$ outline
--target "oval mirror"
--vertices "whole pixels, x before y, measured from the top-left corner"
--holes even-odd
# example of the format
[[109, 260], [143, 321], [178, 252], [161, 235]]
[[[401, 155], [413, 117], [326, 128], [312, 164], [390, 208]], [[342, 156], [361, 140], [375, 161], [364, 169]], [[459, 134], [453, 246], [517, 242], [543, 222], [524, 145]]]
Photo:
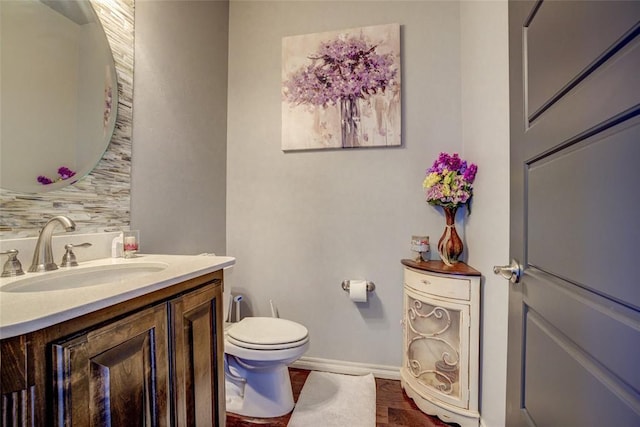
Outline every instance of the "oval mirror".
[[0, 53], [0, 187], [8, 190], [31, 193], [52, 191], [74, 183], [92, 170], [100, 159], [108, 146], [115, 126], [118, 95], [114, 60], [102, 25], [88, 0], [0, 0], [0, 38], [2, 45]]

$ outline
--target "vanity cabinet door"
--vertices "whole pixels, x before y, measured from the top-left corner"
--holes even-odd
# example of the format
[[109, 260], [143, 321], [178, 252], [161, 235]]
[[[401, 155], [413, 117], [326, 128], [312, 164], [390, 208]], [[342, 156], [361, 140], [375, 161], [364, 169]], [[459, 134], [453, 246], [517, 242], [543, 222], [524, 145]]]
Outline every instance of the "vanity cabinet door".
[[35, 387], [28, 382], [26, 369], [27, 363], [27, 337], [23, 335], [0, 341], [0, 427], [13, 427], [33, 425], [34, 415], [33, 407]]
[[176, 426], [225, 426], [223, 355], [222, 286], [208, 286], [175, 299], [169, 303], [172, 326], [172, 340], [174, 351], [172, 366], [173, 402]]
[[54, 425], [95, 426], [103, 425], [120, 426], [169, 426], [168, 383], [169, 362], [168, 355], [167, 309], [166, 303], [147, 309], [76, 337], [54, 343], [52, 347], [53, 401]]

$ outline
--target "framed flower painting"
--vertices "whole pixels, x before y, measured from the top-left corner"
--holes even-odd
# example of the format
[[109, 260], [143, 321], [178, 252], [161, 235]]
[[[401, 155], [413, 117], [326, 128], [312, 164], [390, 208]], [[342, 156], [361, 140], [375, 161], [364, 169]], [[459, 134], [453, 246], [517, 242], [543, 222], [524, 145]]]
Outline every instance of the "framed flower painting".
[[304, 150], [392, 146], [401, 146], [401, 80], [400, 57], [400, 24], [389, 24], [340, 31], [285, 37], [282, 43], [282, 150]]

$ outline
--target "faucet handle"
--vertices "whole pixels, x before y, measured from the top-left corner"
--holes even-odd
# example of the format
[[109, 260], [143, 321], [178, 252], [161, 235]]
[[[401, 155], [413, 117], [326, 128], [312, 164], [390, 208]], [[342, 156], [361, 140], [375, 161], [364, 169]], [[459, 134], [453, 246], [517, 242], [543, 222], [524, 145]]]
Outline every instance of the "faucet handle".
[[19, 251], [15, 249], [11, 249], [0, 253], [0, 255], [8, 255], [8, 258], [3, 267], [3, 271], [0, 275], [0, 277], [10, 277], [17, 276], [25, 274], [23, 270], [20, 262], [17, 257]]
[[93, 245], [90, 243], [84, 243], [80, 244], [66, 244], [65, 247], [66, 252], [63, 256], [62, 261], [60, 267], [73, 267], [78, 265], [75, 254], [73, 252], [73, 248], [80, 247], [89, 247]]

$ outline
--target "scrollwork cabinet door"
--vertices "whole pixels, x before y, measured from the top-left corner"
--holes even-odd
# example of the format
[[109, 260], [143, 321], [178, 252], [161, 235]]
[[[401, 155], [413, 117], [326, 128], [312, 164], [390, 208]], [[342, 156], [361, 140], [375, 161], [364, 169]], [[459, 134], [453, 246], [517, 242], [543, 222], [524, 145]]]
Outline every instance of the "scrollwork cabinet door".
[[469, 305], [455, 303], [450, 300], [440, 299], [405, 288], [405, 329], [404, 368], [411, 378], [424, 389], [441, 401], [463, 408], [468, 408], [469, 388], [468, 356], [469, 352]]

